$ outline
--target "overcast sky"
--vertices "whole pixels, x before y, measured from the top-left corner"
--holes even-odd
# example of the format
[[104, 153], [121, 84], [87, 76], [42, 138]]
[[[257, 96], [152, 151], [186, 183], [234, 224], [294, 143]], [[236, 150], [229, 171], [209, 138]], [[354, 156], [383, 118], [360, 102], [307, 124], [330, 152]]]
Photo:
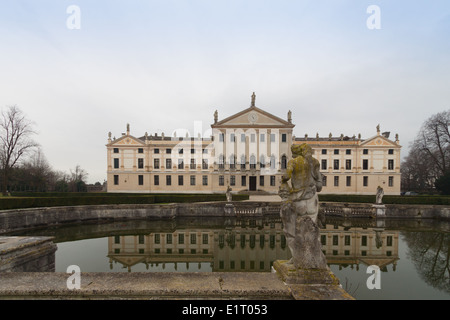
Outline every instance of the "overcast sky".
[[[381, 130], [399, 134], [404, 156], [423, 122], [433, 114], [450, 109], [450, 2], [446, 0], [425, 1], [301, 0], [95, 0], [0, 0], [0, 108], [16, 104], [35, 124], [38, 134], [36, 138], [53, 169], [67, 172], [78, 164], [89, 173], [89, 182], [103, 181], [106, 177], [106, 144], [109, 131], [118, 138], [126, 129], [126, 124], [130, 123], [132, 136], [165, 132], [166, 136], [181, 127], [193, 132], [195, 121], [202, 121], [204, 131], [209, 130], [216, 108], [221, 120], [250, 106], [252, 91], [256, 92], [256, 106], [284, 119], [291, 109], [295, 135], [326, 136], [331, 132], [334, 136], [360, 134], [364, 139], [376, 135], [376, 125], [380, 124]], [[372, 5], [376, 5], [380, 11], [366, 11]]]

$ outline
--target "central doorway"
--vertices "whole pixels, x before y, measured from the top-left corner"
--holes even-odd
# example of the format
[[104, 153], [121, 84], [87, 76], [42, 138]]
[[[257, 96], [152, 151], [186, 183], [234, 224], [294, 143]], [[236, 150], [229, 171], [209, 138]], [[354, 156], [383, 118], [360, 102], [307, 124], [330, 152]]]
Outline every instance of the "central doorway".
[[257, 190], [256, 186], [257, 178], [256, 176], [250, 176], [249, 179], [249, 191], [255, 191]]

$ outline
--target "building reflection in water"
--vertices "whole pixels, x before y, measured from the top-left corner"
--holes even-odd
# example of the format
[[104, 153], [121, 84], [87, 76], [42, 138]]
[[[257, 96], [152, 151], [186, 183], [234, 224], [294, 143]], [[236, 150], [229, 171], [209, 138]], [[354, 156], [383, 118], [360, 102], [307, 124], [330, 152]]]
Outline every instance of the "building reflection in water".
[[[175, 231], [154, 232], [147, 234], [112, 236], [108, 238], [108, 256], [111, 270], [116, 263], [129, 271], [138, 264], [145, 264], [146, 270], [153, 270], [156, 266], [163, 271], [169, 263], [175, 271], [270, 272], [274, 260], [288, 260], [291, 256], [282, 228], [282, 224], [279, 218], [263, 219], [239, 219], [227, 221], [223, 227], [219, 228], [197, 227], [177, 227]], [[386, 269], [392, 263], [394, 272], [399, 258], [398, 248], [399, 238], [399, 232], [382, 228], [359, 226], [348, 227], [337, 224], [327, 224], [325, 228], [321, 230], [320, 240], [329, 265], [337, 265], [341, 268], [349, 267], [359, 269], [359, 264], [370, 265], [378, 265], [382, 271]], [[201, 267], [207, 264], [207, 268]]]

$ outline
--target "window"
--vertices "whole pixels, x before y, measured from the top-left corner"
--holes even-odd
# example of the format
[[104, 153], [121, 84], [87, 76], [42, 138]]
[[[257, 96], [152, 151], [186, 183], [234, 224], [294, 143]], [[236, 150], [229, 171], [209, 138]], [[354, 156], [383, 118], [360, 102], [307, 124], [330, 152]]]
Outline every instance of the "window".
[[361, 246], [367, 246], [367, 236], [363, 235], [361, 238]]
[[281, 158], [281, 169], [286, 169], [287, 167], [287, 158], [284, 154]]
[[256, 159], [254, 155], [253, 154], [250, 158], [250, 169], [255, 169], [256, 167]]
[[363, 159], [363, 170], [368, 170], [368, 159]]
[[393, 246], [393, 236], [387, 236], [386, 239], [386, 246]]
[[119, 168], [119, 159], [118, 158], [114, 158], [114, 168], [117, 169]]
[[246, 138], [245, 134], [241, 134], [241, 142], [245, 142], [244, 143], [246, 142]]
[[166, 154], [171, 154], [172, 149], [168, 148], [166, 150]]
[[221, 175], [219, 177], [219, 186], [224, 186], [224, 177], [225, 176]]
[[208, 159], [202, 159], [202, 169], [206, 170], [207, 168], [208, 170]]
[[323, 186], [327, 186], [327, 176], [323, 175], [322, 178], [322, 184]]
[[202, 182], [203, 186], [207, 186], [208, 184], [208, 176], [204, 175], [202, 177]]
[[197, 239], [196, 234], [190, 234], [190, 244], [196, 244], [197, 240], [196, 242]]
[[351, 161], [352, 163], [351, 159], [346, 159], [346, 170], [351, 170]]
[[179, 148], [178, 151], [179, 154], [183, 154], [184, 152], [183, 148]]
[[246, 167], [246, 160], [245, 155], [242, 155], [241, 158], [241, 169], [243, 169], [243, 171]]
[[179, 175], [178, 178], [178, 185], [181, 186], [184, 184], [184, 180], [182, 175]]
[[172, 234], [166, 234], [166, 244], [172, 244], [172, 240], [173, 240]]
[[219, 169], [223, 169], [224, 167], [224, 157], [221, 153], [221, 155], [219, 155]]
[[321, 151], [322, 155], [326, 155], [327, 153], [327, 149], [322, 149]]
[[224, 133], [219, 133], [219, 142], [224, 142]]
[[394, 185], [394, 178], [393, 176], [389, 176], [388, 179], [388, 185], [389, 187], [393, 187]]
[[154, 237], [154, 243], [156, 244], [160, 244], [160, 234], [155, 234]]
[[119, 153], [119, 148], [113, 148], [113, 153]]
[[208, 244], [209, 240], [208, 234], [202, 234], [202, 244]]
[[196, 169], [196, 163], [195, 159], [190, 159], [190, 169]]
[[183, 159], [178, 159], [178, 169], [184, 169], [184, 163]]
[[171, 186], [171, 175], [167, 175], [166, 178], [166, 184], [167, 186]]
[[253, 143], [254, 143], [256, 138], [255, 134], [250, 134], [250, 142]]
[[270, 176], [270, 186], [275, 186], [276, 184], [276, 177], [274, 176]]
[[264, 155], [261, 155], [260, 158], [260, 168], [265, 168], [265, 159]]
[[337, 159], [335, 159], [333, 163], [334, 163], [334, 170], [339, 170], [339, 160]]
[[171, 170], [172, 168], [172, 159], [166, 159], [166, 169], [167, 169]]
[[363, 149], [363, 154], [366, 155], [368, 154], [368, 149]]
[[351, 236], [349, 235], [345, 235], [344, 239], [344, 243], [347, 247], [348, 246], [351, 244]]
[[366, 187], [368, 186], [368, 176], [363, 176], [363, 186]]
[[389, 155], [393, 155], [394, 153], [394, 149], [389, 149], [388, 152]]
[[265, 142], [265, 134], [260, 134], [260, 142]]
[[275, 142], [275, 134], [270, 134], [270, 142]]
[[241, 176], [241, 186], [246, 186], [246, 176]]
[[144, 183], [143, 182], [144, 178], [143, 180], [143, 175], [138, 175], [138, 183], [139, 185], [143, 185]]
[[142, 154], [143, 152], [144, 154], [143, 148], [138, 148], [138, 153]]
[[346, 179], [346, 186], [349, 187], [351, 186], [351, 176], [347, 176]]
[[190, 153], [193, 154], [195, 154], [195, 149], [191, 148], [191, 149]]
[[339, 245], [339, 239], [338, 235], [333, 235], [332, 238], [332, 244], [335, 245]]
[[157, 186], [159, 185], [159, 175], [155, 175], [154, 178], [154, 185]]
[[230, 142], [235, 142], [235, 135], [236, 134], [232, 133], [230, 135]]
[[260, 186], [264, 186], [264, 177], [262, 174], [260, 177]]
[[351, 149], [346, 149], [346, 155], [351, 155]]
[[190, 184], [191, 186], [195, 186], [196, 184], [196, 179], [195, 175], [191, 175], [190, 178]]
[[229, 161], [230, 170], [231, 169], [235, 169], [235, 167], [236, 157], [233, 155], [231, 155]]
[[338, 187], [339, 185], [339, 176], [335, 176], [334, 179], [334, 186]]
[[393, 159], [389, 159], [388, 162], [388, 170], [394, 170], [394, 161]]
[[160, 152], [159, 153], [159, 148], [155, 148], [154, 151], [155, 154], [159, 154]]
[[231, 176], [230, 177], [230, 184], [231, 186], [235, 186], [235, 183], [236, 179], [234, 178], [237, 178], [233, 175]]
[[339, 149], [334, 149], [334, 154], [337, 155], [339, 154]]
[[182, 234], [178, 234], [178, 244], [184, 244], [184, 234], [180, 233]]
[[119, 175], [114, 175], [114, 185], [119, 185]]
[[321, 162], [321, 169], [323, 170], [327, 170], [327, 161], [326, 159], [322, 159]]
[[287, 134], [283, 133], [282, 136], [282, 142], [287, 142]]
[[[160, 159], [154, 159], [154, 169], [159, 169], [160, 167]], [[144, 168], [143, 167], [143, 159], [138, 159], [139, 161], [139, 168]], [[142, 164], [142, 167], [141, 166]]]

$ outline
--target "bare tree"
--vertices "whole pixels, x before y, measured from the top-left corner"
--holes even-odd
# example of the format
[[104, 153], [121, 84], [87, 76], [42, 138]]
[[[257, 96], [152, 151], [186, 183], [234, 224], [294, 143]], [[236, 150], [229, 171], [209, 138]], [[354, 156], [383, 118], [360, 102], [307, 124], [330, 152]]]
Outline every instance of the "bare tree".
[[450, 110], [433, 115], [427, 119], [422, 126], [414, 142], [412, 143], [410, 151], [402, 164], [402, 190], [427, 191], [433, 191], [435, 187], [435, 181], [440, 177], [450, 170], [450, 133], [449, 129], [450, 119]]
[[432, 116], [425, 122], [420, 131], [418, 137], [414, 143], [418, 149], [427, 155], [440, 172], [440, 175], [444, 175], [449, 168], [450, 162], [450, 133], [449, 129], [450, 119], [450, 110], [448, 111], [441, 112]]
[[31, 150], [39, 145], [31, 139], [31, 136], [35, 134], [33, 127], [33, 123], [27, 119], [23, 113], [16, 105], [12, 106], [9, 106], [6, 110], [1, 112], [0, 125], [0, 168], [2, 171], [2, 179], [1, 190], [4, 195], [7, 191], [8, 181], [11, 169]]

